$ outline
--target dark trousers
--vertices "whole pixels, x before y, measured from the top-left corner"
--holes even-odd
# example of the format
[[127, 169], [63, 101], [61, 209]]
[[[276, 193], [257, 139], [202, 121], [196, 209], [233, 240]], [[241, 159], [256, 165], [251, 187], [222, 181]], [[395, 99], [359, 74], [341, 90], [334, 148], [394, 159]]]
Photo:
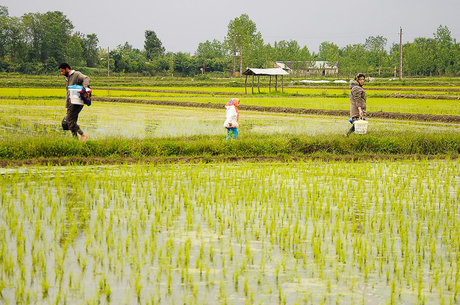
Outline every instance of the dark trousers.
[[76, 138], [77, 134], [83, 135], [84, 133], [80, 128], [78, 124], [77, 125], [78, 116], [83, 107], [83, 105], [81, 105], [71, 104], [67, 112], [67, 120], [69, 128], [71, 131], [73, 136]]

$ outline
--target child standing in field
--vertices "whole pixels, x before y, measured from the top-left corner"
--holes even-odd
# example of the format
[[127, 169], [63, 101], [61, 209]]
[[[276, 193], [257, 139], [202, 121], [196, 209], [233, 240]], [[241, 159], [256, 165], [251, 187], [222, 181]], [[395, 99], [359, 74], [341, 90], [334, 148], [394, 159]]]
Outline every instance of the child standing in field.
[[223, 126], [227, 129], [227, 135], [226, 140], [229, 140], [233, 135], [233, 139], [236, 139], [238, 135], [238, 129], [237, 131], [238, 126], [239, 116], [238, 110], [239, 100], [238, 98], [233, 98], [225, 105], [226, 109], [226, 119]]

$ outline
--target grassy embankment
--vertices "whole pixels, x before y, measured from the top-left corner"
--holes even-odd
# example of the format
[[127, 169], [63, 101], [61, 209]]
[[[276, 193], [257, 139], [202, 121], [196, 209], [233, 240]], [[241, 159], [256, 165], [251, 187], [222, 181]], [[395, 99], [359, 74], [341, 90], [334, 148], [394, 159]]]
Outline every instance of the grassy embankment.
[[91, 163], [121, 161], [141, 161], [145, 159], [152, 159], [163, 161], [182, 159], [187, 160], [196, 158], [207, 161], [234, 159], [257, 158], [292, 159], [310, 157], [355, 159], [382, 158], [421, 157], [451, 157], [456, 158], [460, 152], [460, 133], [432, 134], [408, 134], [388, 135], [383, 136], [369, 135], [360, 136], [354, 135], [349, 138], [342, 136], [331, 136], [327, 137], [317, 136], [287, 136], [283, 135], [269, 136], [250, 136], [233, 141], [224, 141], [222, 137], [208, 136], [155, 139], [114, 139], [90, 140], [85, 143], [81, 143], [69, 138], [23, 138], [19, 140], [3, 140], [0, 146], [0, 161], [3, 166], [10, 164], [37, 163]]

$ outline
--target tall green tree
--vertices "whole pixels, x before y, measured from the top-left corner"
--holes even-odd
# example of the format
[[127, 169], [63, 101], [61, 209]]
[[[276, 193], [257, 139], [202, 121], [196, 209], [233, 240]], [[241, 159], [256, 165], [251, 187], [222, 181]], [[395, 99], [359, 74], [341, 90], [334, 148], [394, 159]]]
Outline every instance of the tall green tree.
[[299, 56], [299, 60], [303, 61], [307, 61], [311, 60], [311, 55], [309, 49], [308, 50], [307, 46], [305, 46], [301, 48]]
[[286, 40], [282, 40], [278, 42], [275, 41], [273, 47], [273, 55], [275, 60], [290, 61], [297, 61], [301, 60], [302, 54], [302, 50], [296, 40], [284, 41]]
[[110, 59], [114, 61], [114, 66], [113, 70], [116, 72], [125, 73], [140, 72], [144, 71], [146, 59], [144, 53], [138, 49], [134, 48], [127, 42], [123, 45], [120, 45], [114, 50], [110, 52]]
[[[420, 76], [425, 75], [432, 75], [436, 74], [436, 52], [437, 46], [435, 40], [430, 38], [421, 38], [415, 38], [414, 42], [410, 43], [406, 43], [403, 47], [404, 50], [403, 55], [403, 65], [405, 73], [411, 75], [416, 75]], [[399, 57], [399, 50], [398, 55]]]
[[4, 57], [7, 53], [6, 48], [8, 36], [7, 30], [8, 28], [8, 23], [9, 17], [8, 8], [0, 5], [0, 59]]
[[367, 52], [368, 52], [368, 56], [369, 64], [374, 67], [378, 70], [378, 75], [381, 76], [381, 68], [384, 63], [385, 59], [387, 55], [385, 48], [387, 42], [387, 38], [380, 36], [371, 36], [366, 39], [364, 46]]
[[6, 42], [6, 47], [8, 54], [9, 59], [13, 66], [13, 72], [15, 72], [17, 63], [20, 58], [24, 56], [25, 52], [24, 51], [23, 28], [21, 21], [18, 17], [12, 17], [8, 19], [7, 37]]
[[326, 61], [330, 64], [332, 65], [336, 65], [339, 59], [339, 48], [335, 43], [326, 41], [320, 44], [319, 49], [319, 55], [318, 53], [319, 60]]
[[42, 57], [41, 59], [43, 63], [48, 57], [53, 57], [59, 61], [65, 54], [65, 49], [69, 39], [72, 35], [72, 31], [74, 27], [72, 23], [62, 12], [58, 11], [54, 11], [52, 12], [47, 12], [42, 15], [43, 25], [45, 34], [42, 47]]
[[455, 73], [454, 69], [456, 60], [455, 56], [455, 52], [454, 41], [452, 38], [451, 33], [447, 26], [440, 25], [437, 29], [436, 33], [434, 33], [435, 40], [437, 44], [437, 51], [436, 66], [438, 74], [451, 74]]
[[355, 44], [351, 45], [348, 45], [340, 50], [339, 54], [338, 63], [339, 71], [342, 75], [346, 75], [352, 77], [359, 72], [367, 72], [368, 68], [368, 62], [366, 54], [366, 50], [363, 44]]
[[33, 62], [33, 61], [38, 62], [41, 58], [42, 48], [44, 37], [44, 31], [41, 19], [40, 14], [36, 13], [27, 13], [21, 17], [24, 29], [25, 40], [27, 44], [28, 56], [27, 60]]
[[79, 38], [80, 44], [83, 50], [83, 59], [86, 64], [86, 66], [91, 67], [96, 67], [98, 64], [99, 60], [98, 49], [98, 45], [99, 41], [97, 35], [93, 33], [93, 34], [84, 35], [84, 34], [77, 32], [77, 37]]
[[154, 31], [148, 30], [146, 31], [145, 32], [145, 36], [144, 47], [146, 54], [146, 58], [149, 60], [153, 60], [158, 57], [164, 55], [165, 49], [162, 45], [162, 43]]
[[5, 17], [7, 17], [9, 14], [8, 8], [6, 6], [0, 5], [0, 18]]
[[66, 61], [68, 62], [71, 67], [80, 67], [82, 66], [84, 62], [83, 55], [83, 49], [80, 43], [80, 40], [76, 34], [75, 34], [71, 36], [66, 45], [65, 54]]
[[269, 43], [265, 47], [268, 59], [265, 65], [267, 67], [272, 67], [276, 61], [292, 61], [292, 68], [296, 70], [305, 70], [307, 66], [306, 62], [311, 60], [311, 55], [307, 47], [305, 46], [301, 48], [296, 40], [285, 41], [285, 40], [278, 41], [280, 42], [275, 41], [272, 47]]
[[212, 42], [208, 40], [205, 42], [199, 44], [197, 49], [195, 53], [195, 57], [197, 58], [201, 65], [202, 72], [209, 71], [214, 71], [219, 70], [224, 68], [224, 61], [222, 60], [225, 56], [225, 50], [222, 43], [215, 39]]
[[455, 57], [453, 69], [454, 71], [454, 75], [456, 76], [460, 76], [460, 43], [457, 43], [455, 39], [454, 40], [454, 57]]
[[251, 20], [247, 14], [242, 14], [241, 16], [229, 21], [227, 34], [224, 41], [224, 46], [229, 53], [233, 55], [239, 55], [240, 63], [240, 70], [244, 69], [246, 66], [259, 67], [263, 66], [265, 59], [265, 53], [263, 41], [261, 34], [257, 30], [256, 24]]
[[200, 73], [199, 68], [200, 66], [199, 61], [196, 60], [187, 53], [181, 52], [179, 52], [174, 55], [174, 71], [179, 73], [183, 75], [184, 76], [194, 75]]
[[24, 47], [23, 33], [24, 31], [21, 21], [18, 17], [10, 17], [8, 14], [8, 10], [5, 6], [0, 6], [0, 70], [9, 71], [11, 66], [14, 73], [16, 70], [16, 64], [19, 58], [23, 57], [25, 48]]
[[25, 29], [25, 38], [28, 45], [29, 55], [29, 61], [45, 62], [49, 57], [53, 57], [58, 61], [64, 61], [65, 53], [67, 43], [70, 38], [73, 29], [73, 25], [62, 12], [55, 11], [53, 12], [47, 12], [43, 14], [37, 13], [30, 13], [23, 15], [22, 19]]
[[199, 44], [195, 53], [195, 56], [202, 58], [208, 59], [219, 58], [223, 58], [225, 55], [225, 50], [223, 44], [219, 41], [215, 39], [212, 42], [208, 40], [205, 41], [207, 42], [199, 43]]

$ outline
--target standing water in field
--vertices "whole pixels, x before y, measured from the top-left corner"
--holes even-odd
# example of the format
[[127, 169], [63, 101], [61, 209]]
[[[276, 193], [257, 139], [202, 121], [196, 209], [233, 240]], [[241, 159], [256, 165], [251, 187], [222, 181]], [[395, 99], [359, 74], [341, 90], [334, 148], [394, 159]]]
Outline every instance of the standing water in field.
[[[121, 138], [150, 138], [192, 136], [201, 135], [222, 135], [222, 110], [193, 109], [180, 107], [168, 107], [134, 104], [107, 104], [93, 103], [91, 111], [83, 112], [79, 119], [91, 135], [91, 140], [96, 140], [114, 137]], [[17, 139], [22, 137], [41, 136], [60, 137], [64, 136], [60, 125], [62, 120], [62, 101], [48, 101], [18, 100], [10, 101], [0, 100], [0, 137], [4, 139], [10, 138]], [[344, 118], [290, 114], [277, 114], [261, 113], [244, 111], [244, 123], [239, 128], [242, 133], [250, 135], [282, 134], [307, 135], [328, 135], [343, 134]], [[459, 132], [458, 124], [437, 123], [391, 120], [393, 121], [373, 119], [370, 132], [374, 133], [417, 132], [427, 133], [450, 132]]]
[[286, 163], [243, 163], [44, 167], [0, 169], [0, 238], [2, 247], [0, 265], [1, 302], [18, 303], [184, 304], [248, 304], [296, 304], [300, 303], [317, 304], [454, 304], [458, 302], [460, 229], [459, 204], [460, 164], [458, 160], [428, 161], [364, 162], [332, 162], [313, 161]]

